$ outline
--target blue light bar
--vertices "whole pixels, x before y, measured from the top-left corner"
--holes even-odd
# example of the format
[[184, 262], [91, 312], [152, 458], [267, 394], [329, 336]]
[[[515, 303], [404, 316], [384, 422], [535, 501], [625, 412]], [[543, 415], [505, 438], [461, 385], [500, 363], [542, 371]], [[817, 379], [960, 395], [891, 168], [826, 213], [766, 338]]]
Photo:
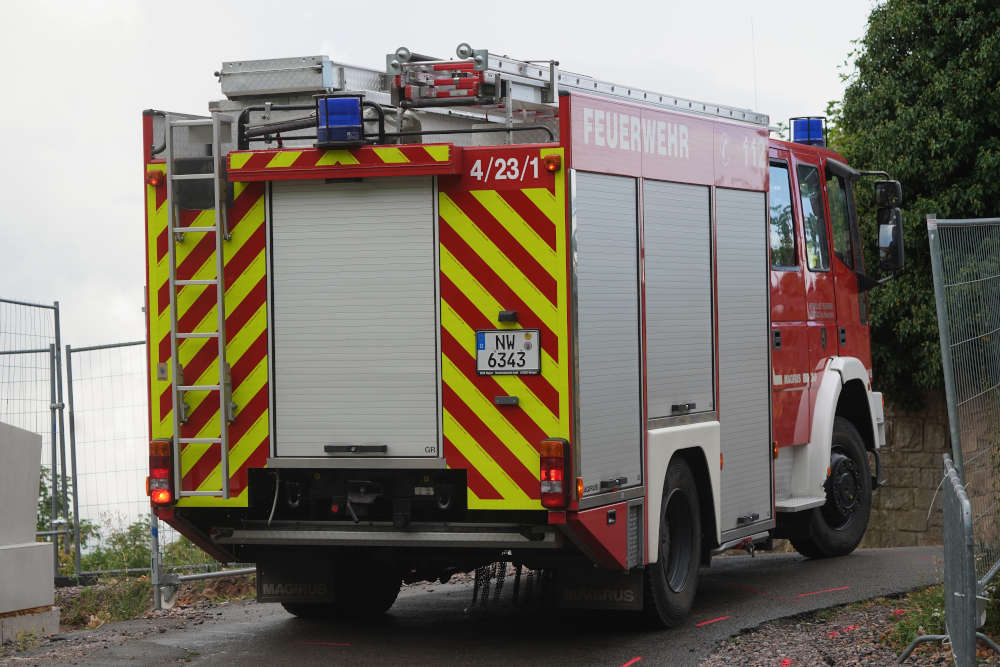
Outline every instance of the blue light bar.
[[790, 119], [792, 134], [792, 141], [795, 143], [825, 147], [825, 117], [804, 117]]
[[363, 129], [361, 96], [338, 96], [336, 97], [325, 97], [317, 99], [317, 146], [346, 145], [359, 145], [363, 143]]

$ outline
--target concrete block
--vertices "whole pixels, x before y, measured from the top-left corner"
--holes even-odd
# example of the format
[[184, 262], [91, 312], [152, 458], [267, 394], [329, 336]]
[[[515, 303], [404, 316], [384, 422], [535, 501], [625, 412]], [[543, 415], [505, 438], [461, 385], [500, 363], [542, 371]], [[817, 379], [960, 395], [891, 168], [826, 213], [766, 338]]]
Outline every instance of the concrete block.
[[58, 608], [51, 607], [47, 609], [7, 616], [0, 618], [0, 644], [17, 641], [19, 637], [32, 634], [39, 637], [55, 634], [59, 629], [60, 612]]
[[[927, 531], [929, 527], [925, 510], [909, 510], [896, 512], [896, 523], [901, 535], [907, 533], [921, 533]], [[913, 534], [913, 541], [906, 544], [901, 543], [895, 546], [912, 546], [916, 544], [916, 536]]]
[[35, 536], [41, 449], [41, 436], [0, 422], [0, 506], [3, 510], [0, 514], [0, 545], [34, 542]]
[[908, 466], [894, 467], [890, 471], [883, 468], [883, 474], [887, 476], [887, 487], [908, 488], [913, 488], [919, 478], [920, 469]]
[[911, 489], [907, 488], [901, 488], [887, 487], [877, 491], [874, 498], [876, 505], [879, 509], [894, 511], [897, 510], [908, 510], [913, 508], [913, 493]]
[[923, 422], [919, 419], [897, 417], [892, 420], [887, 443], [893, 450], [918, 451], [923, 450]]
[[0, 546], [0, 614], [53, 605], [54, 599], [53, 544], [31, 542], [26, 544]]

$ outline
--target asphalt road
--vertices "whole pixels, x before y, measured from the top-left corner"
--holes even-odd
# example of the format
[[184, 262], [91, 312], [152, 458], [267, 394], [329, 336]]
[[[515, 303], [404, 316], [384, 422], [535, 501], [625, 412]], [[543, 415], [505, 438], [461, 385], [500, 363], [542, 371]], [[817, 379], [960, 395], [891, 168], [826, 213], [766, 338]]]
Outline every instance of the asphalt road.
[[240, 604], [227, 606], [219, 619], [193, 628], [150, 636], [97, 652], [78, 664], [187, 664], [504, 665], [600, 665], [616, 667], [624, 665], [693, 665], [706, 656], [720, 640], [773, 619], [908, 590], [941, 580], [940, 548], [865, 549], [840, 559], [811, 561], [794, 554], [720, 557], [702, 572], [697, 601], [686, 625], [665, 632], [644, 628], [633, 615], [601, 613], [563, 613], [518, 609], [509, 604], [467, 611], [471, 596], [471, 584], [437, 584], [408, 587], [378, 626], [295, 619], [277, 605]]

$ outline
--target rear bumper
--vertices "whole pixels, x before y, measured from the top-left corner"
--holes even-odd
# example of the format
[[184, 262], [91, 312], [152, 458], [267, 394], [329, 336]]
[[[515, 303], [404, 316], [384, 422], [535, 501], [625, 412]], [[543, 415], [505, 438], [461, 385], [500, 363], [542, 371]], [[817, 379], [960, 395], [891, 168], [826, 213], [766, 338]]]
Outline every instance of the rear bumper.
[[422, 528], [416, 526], [403, 530], [386, 527], [350, 527], [303, 529], [217, 529], [212, 536], [214, 543], [222, 545], [319, 546], [367, 547], [458, 548], [519, 549], [558, 549], [564, 546], [563, 535], [553, 528], [539, 527], [528, 530], [514, 526], [498, 526], [451, 525]]

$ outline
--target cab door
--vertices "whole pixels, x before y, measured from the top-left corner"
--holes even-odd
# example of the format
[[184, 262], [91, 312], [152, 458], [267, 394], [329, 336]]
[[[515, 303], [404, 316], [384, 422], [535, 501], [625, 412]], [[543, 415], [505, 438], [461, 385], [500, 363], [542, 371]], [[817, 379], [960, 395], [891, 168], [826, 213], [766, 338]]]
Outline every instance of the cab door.
[[770, 285], [773, 437], [779, 447], [806, 443], [809, 439], [810, 421], [808, 393], [809, 379], [809, 346], [807, 322], [803, 255], [796, 220], [789, 150], [770, 149], [769, 176]]
[[809, 369], [813, 380], [810, 384], [810, 406], [815, 405], [815, 395], [819, 384], [817, 380], [829, 357], [838, 355], [837, 322], [837, 307], [835, 297], [835, 282], [831, 259], [829, 225], [825, 203], [823, 174], [818, 154], [813, 151], [793, 150], [794, 177], [805, 264], [804, 278], [805, 286], [806, 323], [808, 333]]
[[860, 359], [867, 369], [871, 368], [870, 355], [867, 295], [859, 291], [858, 273], [865, 273], [859, 240], [857, 214], [853, 193], [852, 172], [844, 164], [827, 157], [824, 161], [825, 182], [824, 189], [828, 204], [833, 249], [832, 270], [834, 280], [837, 317], [837, 348], [840, 356], [851, 356]]

